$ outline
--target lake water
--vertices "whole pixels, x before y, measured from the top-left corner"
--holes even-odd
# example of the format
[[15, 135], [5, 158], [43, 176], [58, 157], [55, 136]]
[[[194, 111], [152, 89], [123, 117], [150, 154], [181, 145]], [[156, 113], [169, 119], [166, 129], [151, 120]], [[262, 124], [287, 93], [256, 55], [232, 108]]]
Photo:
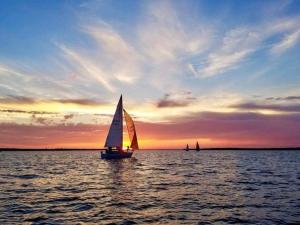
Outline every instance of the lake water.
[[220, 151], [187, 152], [181, 151], [140, 151], [133, 154], [135, 158], [116, 161], [105, 161], [99, 159], [99, 151], [31, 152], [0, 152], [0, 224], [131, 224], [296, 224], [300, 222], [300, 151]]

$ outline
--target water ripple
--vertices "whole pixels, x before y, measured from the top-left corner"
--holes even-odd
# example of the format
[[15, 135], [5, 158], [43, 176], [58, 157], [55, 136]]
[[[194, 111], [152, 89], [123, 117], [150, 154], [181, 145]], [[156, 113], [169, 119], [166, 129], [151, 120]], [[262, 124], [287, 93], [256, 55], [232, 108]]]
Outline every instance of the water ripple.
[[135, 159], [130, 159], [118, 161], [105, 161], [99, 160], [99, 153], [95, 151], [80, 151], [76, 152], [1, 152], [0, 169], [0, 224], [141, 224], [265, 224], [299, 224], [300, 218], [300, 178], [299, 174], [300, 152], [294, 151], [283, 152], [275, 151], [206, 151], [200, 152], [168, 151], [142, 151], [135, 153]]

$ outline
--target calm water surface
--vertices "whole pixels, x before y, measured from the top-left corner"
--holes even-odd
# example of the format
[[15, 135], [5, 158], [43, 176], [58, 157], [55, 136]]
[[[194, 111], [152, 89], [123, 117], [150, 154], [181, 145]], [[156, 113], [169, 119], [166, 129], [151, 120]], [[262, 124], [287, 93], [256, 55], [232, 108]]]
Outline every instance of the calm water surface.
[[128, 159], [117, 161], [105, 161], [99, 159], [99, 151], [71, 151], [69, 152], [0, 152], [0, 224], [132, 224], [300, 224], [300, 151], [204, 151], [200, 152], [168, 151], [140, 151], [135, 153], [134, 159]]

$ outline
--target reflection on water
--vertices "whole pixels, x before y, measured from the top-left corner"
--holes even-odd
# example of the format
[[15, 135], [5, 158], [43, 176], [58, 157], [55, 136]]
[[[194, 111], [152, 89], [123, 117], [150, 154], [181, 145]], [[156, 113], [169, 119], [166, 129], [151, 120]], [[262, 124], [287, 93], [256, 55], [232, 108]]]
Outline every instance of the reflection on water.
[[42, 223], [63, 224], [89, 223], [104, 224], [238, 224], [292, 224], [300, 221], [300, 177], [299, 173], [300, 151], [204, 151], [200, 152], [170, 151], [140, 151], [135, 154], [135, 158], [116, 161], [105, 161], [99, 159], [99, 152], [93, 151], [75, 151], [73, 152], [0, 152], [0, 183], [1, 187], [0, 200], [0, 224], [11, 224], [20, 222], [38, 224]]

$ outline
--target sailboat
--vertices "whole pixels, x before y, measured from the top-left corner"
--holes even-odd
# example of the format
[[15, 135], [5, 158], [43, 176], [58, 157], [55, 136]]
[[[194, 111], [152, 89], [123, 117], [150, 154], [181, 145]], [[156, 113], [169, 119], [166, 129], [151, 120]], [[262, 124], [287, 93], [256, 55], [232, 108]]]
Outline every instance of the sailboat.
[[[136, 130], [134, 123], [130, 115], [126, 111], [123, 107], [122, 96], [121, 94], [110, 128], [106, 140], [104, 147], [108, 148], [103, 152], [101, 152], [101, 159], [117, 159], [130, 158], [135, 150], [139, 149]], [[130, 141], [131, 142], [130, 147], [128, 146], [126, 151], [123, 150], [123, 111], [124, 113], [125, 120]]]
[[189, 145], [187, 143], [185, 150], [184, 148], [185, 151], [189, 151]]
[[196, 147], [195, 151], [196, 149], [196, 151], [200, 151], [200, 147], [198, 142], [197, 140]]

